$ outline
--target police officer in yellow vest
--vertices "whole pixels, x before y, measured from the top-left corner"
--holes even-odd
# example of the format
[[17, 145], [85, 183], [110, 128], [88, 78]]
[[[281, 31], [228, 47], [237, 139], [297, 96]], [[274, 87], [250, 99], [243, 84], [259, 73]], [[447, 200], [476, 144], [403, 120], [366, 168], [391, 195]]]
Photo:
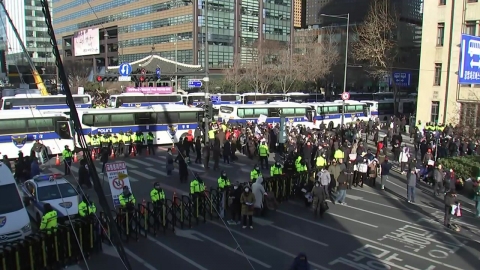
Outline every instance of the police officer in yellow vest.
[[125, 186], [124, 185], [122, 194], [119, 195], [119, 201], [120, 205], [122, 208], [133, 209], [135, 206], [136, 201], [134, 196], [131, 192], [128, 186]]
[[143, 146], [144, 138], [143, 132], [139, 131], [137, 131], [134, 138], [136, 153], [134, 154], [139, 155], [143, 154], [142, 153], [142, 150]]
[[316, 166], [318, 170], [322, 170], [321, 169], [326, 167], [327, 163], [327, 161], [324, 154], [317, 156], [316, 161]]
[[215, 137], [215, 129], [214, 131], [212, 127], [210, 130], [209, 128], [208, 135], [209, 141], [211, 146], [213, 146], [213, 144]]
[[53, 209], [51, 205], [49, 203], [45, 203], [44, 206], [44, 214], [42, 218], [40, 226], [40, 230], [48, 230], [47, 234], [50, 234], [52, 229], [55, 229], [57, 226], [57, 211]]
[[91, 151], [93, 150], [92, 141], [93, 137], [90, 131], [85, 137], [86, 143], [89, 150]]
[[231, 183], [228, 177], [227, 178], [227, 174], [224, 170], [223, 172], [222, 170], [221, 175], [218, 179], [218, 188], [221, 190], [225, 190], [223, 189], [227, 188], [231, 186]]
[[344, 159], [344, 153], [341, 149], [337, 149], [334, 154], [334, 158], [337, 160], [342, 159]]
[[123, 152], [125, 157], [128, 157], [131, 151], [132, 140], [131, 135], [132, 137], [132, 132], [131, 130], [123, 134], [122, 138], [124, 145], [124, 150]]
[[191, 181], [190, 186], [190, 193], [193, 197], [194, 196], [201, 194], [205, 191], [205, 185], [203, 181], [198, 176], [198, 174], [194, 174], [195, 178]]
[[152, 132], [151, 131], [147, 133], [146, 139], [147, 147], [147, 151], [149, 155], [155, 155], [154, 146], [154, 136]]
[[91, 215], [96, 213], [96, 208], [95, 204], [91, 201], [89, 199], [87, 195], [84, 195], [82, 199], [82, 200], [78, 206], [78, 213], [80, 217], [84, 217], [88, 215]]
[[254, 169], [251, 171], [250, 176], [250, 181], [251, 183], [255, 183], [257, 178], [262, 176], [262, 172], [260, 171], [260, 167], [257, 165], [255, 165]]
[[119, 139], [118, 134], [113, 134], [110, 138], [111, 146], [112, 144], [113, 153], [115, 156], [118, 155], [119, 143]]
[[302, 172], [307, 171], [307, 167], [301, 156], [298, 156], [295, 162], [296, 171], [299, 173]]
[[154, 185], [153, 189], [151, 190], [150, 195], [151, 200], [154, 205], [158, 205], [160, 203], [165, 201], [165, 193], [161, 186], [159, 182], [155, 182]]
[[273, 165], [272, 165], [270, 169], [270, 173], [271, 177], [277, 176], [278, 175], [282, 175], [283, 171], [282, 173], [282, 165], [278, 161]]
[[262, 141], [261, 145], [260, 145], [258, 150], [259, 152], [260, 162], [260, 166], [263, 168], [268, 169], [269, 164], [268, 166], [269, 149], [265, 141]]
[[62, 155], [64, 163], [64, 174], [66, 175], [70, 175], [70, 167], [72, 164], [72, 160], [73, 154], [68, 145], [65, 145], [65, 149], [62, 151]]
[[101, 132], [97, 132], [92, 138], [92, 146], [95, 158], [96, 157], [97, 157], [101, 143], [100, 140], [101, 136]]

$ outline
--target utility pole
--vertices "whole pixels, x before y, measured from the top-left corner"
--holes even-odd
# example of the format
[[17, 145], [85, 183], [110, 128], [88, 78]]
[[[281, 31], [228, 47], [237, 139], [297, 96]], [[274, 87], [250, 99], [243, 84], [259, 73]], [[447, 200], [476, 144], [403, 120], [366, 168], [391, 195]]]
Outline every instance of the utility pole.
[[175, 37], [175, 92], [178, 92], [178, 74], [177, 76], [178, 70], [178, 59], [177, 61], [178, 53], [178, 34], [176, 34]]
[[[208, 57], [209, 53], [208, 46], [208, 0], [204, 0], [204, 22], [205, 26], [204, 37], [204, 66], [205, 76], [203, 80], [205, 84], [205, 94], [204, 98], [205, 102], [205, 109], [210, 110], [211, 103], [209, 99], [209, 64]], [[205, 144], [209, 143], [209, 135], [208, 137], [210, 118], [209, 120], [210, 114], [209, 117], [205, 117]], [[205, 115], [207, 115], [206, 112]]]

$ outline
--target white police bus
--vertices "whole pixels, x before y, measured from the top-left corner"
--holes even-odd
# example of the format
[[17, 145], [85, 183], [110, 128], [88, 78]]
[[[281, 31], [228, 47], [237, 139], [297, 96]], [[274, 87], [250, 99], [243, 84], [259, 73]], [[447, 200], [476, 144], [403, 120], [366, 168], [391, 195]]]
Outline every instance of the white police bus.
[[205, 104], [205, 99], [207, 98], [211, 100], [212, 105], [216, 106], [226, 104], [241, 104], [242, 100], [241, 99], [241, 95], [239, 94], [225, 94], [221, 93], [215, 94], [207, 94], [203, 92], [198, 92], [194, 93], [190, 93], [186, 95], [184, 95], [184, 101], [185, 105], [194, 106]]
[[18, 111], [5, 111], [0, 113], [0, 147], [2, 155], [6, 155], [10, 158], [18, 158], [19, 151], [29, 156], [35, 140], [39, 140], [46, 148], [49, 155], [61, 154], [66, 144], [73, 149], [74, 143], [72, 137], [72, 131], [68, 116], [61, 113], [46, 112], [37, 110], [22, 110]]
[[179, 105], [155, 105], [149, 107], [114, 109], [103, 109], [81, 110], [78, 111], [84, 134], [90, 133], [95, 134], [96, 132], [118, 134], [120, 131], [125, 132], [131, 131], [135, 132], [139, 131], [145, 133], [152, 132], [154, 136], [154, 144], [172, 144], [172, 139], [176, 142], [187, 134], [190, 129], [193, 132], [198, 125], [203, 121], [204, 109]]
[[303, 103], [309, 106], [315, 110], [314, 125], [318, 128], [322, 122], [326, 125], [328, 125], [331, 123], [335, 126], [341, 124], [342, 118], [342, 113], [344, 116], [344, 123], [352, 122], [352, 121], [357, 119], [362, 120], [367, 122], [370, 117], [370, 108], [367, 104], [362, 102], [354, 101], [349, 100], [345, 102], [345, 109], [343, 106], [342, 101], [327, 102], [315, 103]]
[[[2, 97], [0, 104], [0, 110], [10, 110], [33, 109], [43, 110], [66, 109], [70, 109], [66, 103], [66, 95], [59, 95], [43, 96], [39, 94], [20, 94], [14, 96]], [[73, 95], [74, 102], [77, 108], [92, 108], [92, 99], [90, 95]]]
[[178, 94], [152, 94], [130, 93], [124, 93], [117, 95], [111, 95], [109, 99], [108, 106], [113, 108], [126, 107], [138, 107], [155, 105], [166, 104], [176, 104], [180, 105], [183, 104], [182, 95]]
[[300, 124], [308, 126], [312, 123], [313, 110], [310, 106], [302, 104], [287, 102], [276, 102], [268, 104], [248, 104], [228, 105], [220, 106], [218, 120], [227, 123], [241, 124], [254, 123], [258, 121], [259, 117], [266, 116], [266, 123], [279, 123], [281, 116], [286, 118], [286, 122], [294, 124]]
[[270, 102], [279, 101], [284, 101], [285, 97], [283, 94], [271, 94], [251, 93], [245, 93], [241, 95], [242, 97], [243, 104], [265, 104]]
[[[370, 108], [372, 116], [378, 117], [381, 121], [385, 121], [392, 116], [396, 115], [394, 109], [394, 105], [395, 101], [392, 99], [387, 100], [383, 100], [375, 101], [369, 100], [361, 101], [367, 104]], [[406, 117], [408, 120], [410, 116], [415, 114], [416, 110], [417, 100], [410, 98], [405, 99], [401, 98], [397, 103], [398, 112]]]

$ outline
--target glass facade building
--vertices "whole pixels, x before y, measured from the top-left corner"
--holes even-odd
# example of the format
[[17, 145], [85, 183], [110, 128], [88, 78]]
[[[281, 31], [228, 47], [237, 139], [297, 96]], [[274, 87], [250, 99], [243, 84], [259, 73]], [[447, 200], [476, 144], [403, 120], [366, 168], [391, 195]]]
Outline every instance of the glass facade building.
[[[20, 36], [23, 41], [29, 55], [37, 66], [45, 66], [53, 64], [53, 56], [43, 12], [39, 0], [19, 0], [15, 1], [5, 1], [5, 6]], [[9, 22], [3, 9], [0, 13], [0, 37], [1, 41], [0, 44], [1, 50], [6, 50], [6, 59], [7, 65], [28, 65], [25, 55], [12, 27]]]
[[154, 4], [148, 1], [128, 0], [98, 0], [90, 2], [90, 6], [82, 0], [53, 0], [54, 17], [53, 21], [58, 43], [63, 46], [65, 37], [71, 37], [76, 31], [87, 28], [118, 28], [118, 62], [132, 62], [143, 58], [148, 55], [155, 54], [181, 63], [205, 65], [204, 48], [208, 43], [208, 65], [212, 71], [227, 68], [232, 66], [236, 57], [245, 61], [252, 59], [251, 50], [245, 49], [254, 46], [257, 39], [274, 40], [288, 43], [293, 29], [292, 2], [285, 0], [193, 0], [189, 1], [181, 0], [160, 0]]

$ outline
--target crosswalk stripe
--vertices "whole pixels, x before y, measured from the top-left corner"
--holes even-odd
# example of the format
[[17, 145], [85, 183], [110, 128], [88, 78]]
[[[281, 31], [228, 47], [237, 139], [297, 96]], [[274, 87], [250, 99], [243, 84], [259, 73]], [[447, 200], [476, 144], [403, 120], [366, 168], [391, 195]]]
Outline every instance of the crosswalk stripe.
[[146, 157], [145, 159], [149, 160], [153, 162], [158, 163], [159, 160], [155, 158], [151, 157]]
[[142, 177], [146, 179], [151, 180], [155, 179], [157, 177], [154, 177], [145, 173], [135, 170], [132, 171], [128, 173], [130, 174], [133, 173]]
[[133, 162], [140, 164], [144, 166], [152, 166], [152, 164], [150, 163], [148, 163], [144, 161], [137, 159], [131, 159], [128, 161]]
[[127, 165], [127, 169], [138, 169], [139, 167], [133, 164], [129, 161], [124, 160], [124, 161]]
[[74, 173], [78, 173], [79, 169], [80, 168], [76, 168], [78, 167], [71, 165], [73, 166], [70, 166], [71, 171], [76, 172]]
[[161, 175], [166, 176], [167, 176], [167, 173], [163, 171], [161, 171], [151, 167], [147, 167], [149, 168], [144, 168], [147, 170]]

